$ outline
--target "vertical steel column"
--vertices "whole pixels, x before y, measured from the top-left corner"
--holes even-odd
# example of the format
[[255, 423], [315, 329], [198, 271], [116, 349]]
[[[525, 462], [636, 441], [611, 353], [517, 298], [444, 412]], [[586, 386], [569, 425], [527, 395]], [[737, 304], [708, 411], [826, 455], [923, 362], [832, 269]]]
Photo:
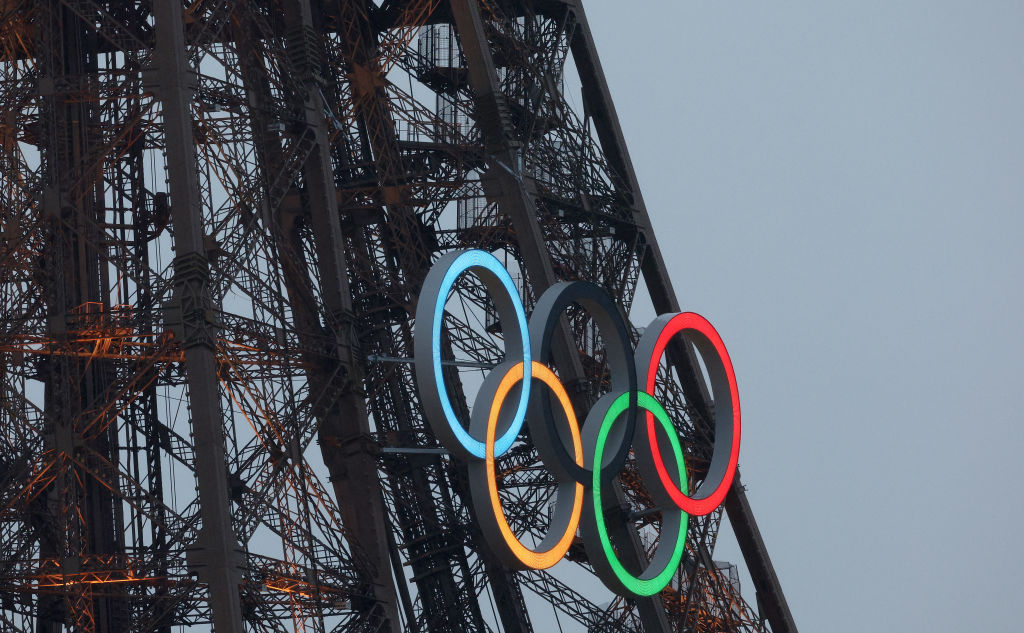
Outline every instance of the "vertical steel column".
[[[621, 179], [617, 185], [624, 188], [632, 198], [634, 219], [647, 245], [640, 254], [642, 274], [657, 313], [678, 312], [680, 308], [648, 215], [603, 72], [581, 0], [574, 0], [577, 26], [570, 46], [583, 86], [584, 101], [588, 112], [593, 116], [602, 148], [612, 168]], [[725, 507], [759, 598], [775, 633], [796, 633], [796, 626], [751, 510], [737, 473], [725, 503]], [[676, 366], [687, 397], [705, 419], [710, 419], [710, 397], [704, 384], [692, 349], [688, 346], [677, 346], [670, 358]]]
[[[501, 211], [509, 216], [515, 229], [522, 257], [536, 296], [558, 281], [537, 219], [535, 197], [523, 179], [519, 165], [518, 145], [509, 132], [506, 106], [476, 0], [450, 0], [450, 5], [466, 59], [470, 83], [475, 95], [476, 119], [483, 136], [490, 166], [483, 183], [488, 197], [498, 198]], [[573, 334], [563, 318], [555, 337], [554, 352], [555, 361], [568, 385], [581, 385], [585, 380], [581, 362], [573, 344]], [[637, 607], [645, 628], [649, 633], [670, 631], [670, 627], [660, 598], [637, 598]], [[622, 554], [627, 564], [638, 568], [644, 558], [644, 551], [635, 532], [624, 524], [614, 522], [613, 537], [623, 550]], [[617, 481], [613, 488], [617, 506], [624, 507], [627, 501]]]
[[231, 521], [223, 417], [220, 409], [212, 299], [209, 290], [209, 264], [203, 245], [202, 211], [191, 115], [192, 88], [190, 80], [195, 71], [189, 68], [185, 50], [183, 6], [179, 0], [154, 0], [154, 15], [156, 34], [153, 75], [154, 89], [162, 103], [174, 243], [177, 254], [174, 261], [174, 276], [177, 329], [175, 333], [184, 351], [184, 366], [188, 387], [202, 528], [195, 550], [189, 555], [189, 565], [208, 587], [214, 630], [218, 633], [242, 633], [244, 629], [239, 587], [241, 582], [241, 554]]
[[[369, 581], [372, 585], [375, 605], [366, 607], [366, 618], [376, 607], [384, 613], [378, 630], [399, 631], [398, 600], [391, 572], [386, 518], [377, 471], [376, 457], [368, 437], [370, 428], [354, 346], [356, 339], [351, 292], [349, 287], [344, 238], [340, 223], [337, 195], [331, 158], [323, 93], [315, 77], [321, 64], [319, 47], [309, 0], [292, 0], [283, 6], [290, 58], [298, 63], [303, 94], [291, 95], [307, 130], [313, 132], [313, 146], [303, 168], [325, 311], [333, 321], [327, 325], [336, 337], [339, 362], [345, 369], [333, 384], [325, 376], [313, 377], [318, 389], [339, 389], [339, 395], [322, 417], [319, 435], [325, 464], [328, 468], [344, 522], [355, 536], [356, 544], [370, 559]], [[315, 319], [315, 315], [306, 315], [307, 319]], [[303, 304], [295, 302], [296, 310]]]

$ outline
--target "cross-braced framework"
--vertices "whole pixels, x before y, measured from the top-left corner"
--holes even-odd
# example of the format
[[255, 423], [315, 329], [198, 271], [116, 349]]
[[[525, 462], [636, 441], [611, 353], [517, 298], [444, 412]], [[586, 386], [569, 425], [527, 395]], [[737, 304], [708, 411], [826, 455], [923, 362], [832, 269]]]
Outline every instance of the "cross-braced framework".
[[[623, 599], [600, 587], [581, 544], [549, 571], [510, 571], [490, 553], [475, 526], [465, 466], [442, 451], [423, 419], [412, 370], [415, 303], [428, 268], [441, 252], [470, 247], [492, 251], [514, 273], [528, 309], [558, 280], [589, 280], [601, 285], [628, 314], [639, 291], [660, 312], [679, 311], [640, 195], [582, 7], [576, 0], [0, 0], [0, 532], [0, 629], [25, 633], [171, 631], [511, 631], [796, 631], [737, 476], [725, 506], [755, 585], [757, 609], [743, 598], [735, 568], [711, 558], [723, 511], [690, 520], [685, 560], [667, 589], [650, 599]], [[481, 284], [462, 278], [447, 303], [443, 345], [448, 387], [461, 414], [467, 414], [482, 376], [503, 357], [502, 327]], [[710, 460], [713, 407], [692, 349], [678, 343], [663, 362], [657, 390], [682, 436], [691, 481], [700, 481]], [[502, 500], [509, 523], [527, 544], [545, 534], [555, 484], [525, 436], [497, 463]], [[571, 307], [555, 335], [552, 359], [580, 414], [610, 387], [602, 339], [585, 312]], [[622, 526], [614, 534], [621, 557], [634, 567], [656, 546], [660, 517], [631, 459], [614, 485]]]

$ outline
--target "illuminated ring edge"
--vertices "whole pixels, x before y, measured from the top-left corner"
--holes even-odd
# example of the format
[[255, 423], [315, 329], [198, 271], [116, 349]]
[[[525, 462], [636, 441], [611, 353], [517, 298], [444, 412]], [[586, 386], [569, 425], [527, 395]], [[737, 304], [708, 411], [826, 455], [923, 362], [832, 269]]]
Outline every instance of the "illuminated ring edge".
[[[419, 389], [421, 401], [430, 426], [441, 443], [452, 452], [464, 458], [485, 459], [484, 442], [474, 437], [462, 425], [455, 414], [445, 386], [441, 356], [441, 332], [445, 304], [456, 279], [466, 272], [473, 272], [485, 286], [495, 305], [503, 328], [507, 361], [524, 361], [525, 373], [529, 377], [532, 359], [528, 327], [524, 306], [510, 274], [493, 254], [477, 249], [448, 252], [435, 262], [424, 281], [416, 311], [416, 326], [414, 338], [415, 359], [414, 364], [417, 381], [421, 386], [432, 383], [433, 389]], [[496, 442], [496, 453], [500, 456], [510, 448], [524, 424], [529, 397], [529, 380], [524, 380], [517, 409], [508, 427]], [[513, 331], [509, 326], [513, 320], [517, 326]]]
[[[519, 568], [546, 569], [560, 561], [568, 550], [577, 531], [584, 506], [584, 486], [567, 476], [558, 477], [554, 518], [550, 521], [553, 527], [541, 541], [539, 551], [528, 548], [519, 541], [508, 524], [498, 494], [495, 470], [494, 438], [501, 407], [508, 393], [514, 385], [523, 380], [523, 363], [518, 363], [505, 372], [492, 395], [492, 404], [485, 415], [474, 412], [473, 427], [478, 432], [481, 425], [486, 425], [485, 438], [486, 453], [484, 461], [470, 463], [470, 489], [481, 530], [492, 549], [506, 564]], [[582, 435], [564, 387], [551, 370], [543, 364], [533, 361], [532, 378], [539, 380], [552, 389], [565, 409], [573, 441], [575, 459], [582, 465], [584, 458]], [[567, 510], [563, 499], [571, 492], [573, 503]], [[485, 386], [481, 393], [489, 391]], [[483, 508], [490, 508], [485, 514]]]
[[[715, 440], [711, 464], [706, 477], [692, 495], [687, 495], [672, 483], [660, 451], [652, 433], [653, 417], [649, 411], [645, 417], [652, 458], [660, 480], [676, 505], [689, 514], [697, 516], [707, 515], [723, 502], [733, 481], [738, 463], [741, 432], [741, 413], [735, 372], [727, 350], [719, 334], [708, 320], [695, 312], [683, 312], [661, 315], [651, 322], [636, 348], [636, 365], [643, 373], [643, 388], [650, 393], [654, 391], [658, 366], [668, 344], [673, 337], [680, 334], [695, 344], [703, 359], [711, 381], [712, 395], [715, 402]], [[717, 404], [722, 394], [728, 394], [730, 405], [725, 413]], [[718, 424], [724, 418], [728, 418], [728, 424]]]
[[[685, 540], [689, 522], [687, 513], [672, 505], [662, 510], [662, 522], [659, 544], [643, 572], [637, 577], [628, 572], [615, 555], [603, 514], [600, 468], [599, 464], [594, 468], [585, 518], [585, 544], [591, 562], [602, 581], [617, 594], [623, 591], [635, 596], [651, 596], [662, 590], [671, 580], [681, 561], [685, 548]], [[679, 485], [687, 487], [685, 462], [680, 443], [670, 418], [662, 405], [647, 392], [639, 392], [637, 400], [639, 407], [651, 412], [662, 426], [676, 458]], [[605, 429], [613, 425], [626, 407], [621, 402], [629, 394], [620, 394], [602, 415], [601, 431], [596, 438], [594, 463], [597, 464]], [[663, 487], [652, 487], [651, 492], [656, 501], [664, 502], [669, 500]], [[666, 534], [676, 534], [670, 549], [667, 545]], [[594, 537], [600, 549], [594, 548]]]

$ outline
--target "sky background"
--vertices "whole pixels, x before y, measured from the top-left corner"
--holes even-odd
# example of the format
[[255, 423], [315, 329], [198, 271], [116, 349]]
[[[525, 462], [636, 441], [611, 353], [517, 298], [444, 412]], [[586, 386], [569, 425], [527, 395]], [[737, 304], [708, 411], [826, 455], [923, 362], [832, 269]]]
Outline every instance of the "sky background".
[[[798, 625], [802, 631], [1020, 631], [1019, 598], [1024, 585], [1024, 549], [1018, 537], [1024, 513], [1024, 430], [1019, 410], [1024, 374], [1024, 336], [1020, 331], [1024, 170], [1024, 3], [919, 1], [797, 2], [635, 2], [586, 0], [585, 6], [648, 208], [683, 308], [707, 315], [725, 338], [736, 367], [745, 416], [741, 468], [751, 503]], [[736, 545], [724, 536], [715, 558], [741, 560]]]

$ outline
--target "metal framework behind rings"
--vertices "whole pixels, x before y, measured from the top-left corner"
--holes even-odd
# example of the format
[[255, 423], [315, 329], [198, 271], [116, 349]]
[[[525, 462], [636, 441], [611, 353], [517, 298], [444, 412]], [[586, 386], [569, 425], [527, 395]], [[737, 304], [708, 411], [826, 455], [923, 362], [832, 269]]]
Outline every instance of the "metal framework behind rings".
[[[514, 568], [547, 569], [562, 559], [579, 527], [590, 562], [606, 586], [623, 595], [648, 596], [660, 592], [670, 581], [683, 555], [689, 515], [707, 515], [722, 502], [732, 482], [738, 460], [741, 420], [735, 373], [723, 342], [714, 327], [701, 316], [690, 312], [660, 315], [646, 329], [633, 354], [627, 328], [619, 309], [599, 286], [586, 282], [563, 282], [550, 287], [540, 298], [530, 320], [509, 273], [492, 254], [476, 249], [450, 252], [436, 262], [425, 279], [416, 314], [416, 375], [427, 418], [437, 438], [452, 454], [469, 462], [471, 492], [478, 521], [488, 544], [503, 562]], [[482, 383], [470, 415], [469, 429], [456, 417], [442, 377], [441, 339], [445, 305], [457, 279], [469, 271], [480, 279], [496, 305], [505, 343], [505, 360], [491, 371]], [[653, 395], [657, 370], [669, 340], [680, 334], [695, 344], [705, 361], [716, 406], [714, 451], [707, 476], [696, 491], [690, 494], [682, 448], [670, 416]], [[500, 503], [494, 462], [512, 446], [527, 419], [538, 454], [557, 480], [556, 499], [549, 532], [535, 550], [525, 546], [511, 530]], [[560, 315], [571, 302], [581, 305], [592, 316], [604, 339], [611, 372], [611, 390], [594, 403], [581, 429], [565, 388], [545, 362]], [[620, 563], [608, 534], [602, 488], [621, 471], [631, 446], [635, 446], [639, 469], [663, 515], [659, 543], [645, 570], [634, 576]], [[558, 432], [551, 398], [531, 398], [533, 379], [549, 387], [562, 409], [571, 441], [571, 450]], [[514, 409], [502, 406], [510, 396], [518, 401]], [[671, 471], [664, 462], [666, 453], [675, 460]], [[644, 423], [637, 424], [637, 410], [645, 411]]]

